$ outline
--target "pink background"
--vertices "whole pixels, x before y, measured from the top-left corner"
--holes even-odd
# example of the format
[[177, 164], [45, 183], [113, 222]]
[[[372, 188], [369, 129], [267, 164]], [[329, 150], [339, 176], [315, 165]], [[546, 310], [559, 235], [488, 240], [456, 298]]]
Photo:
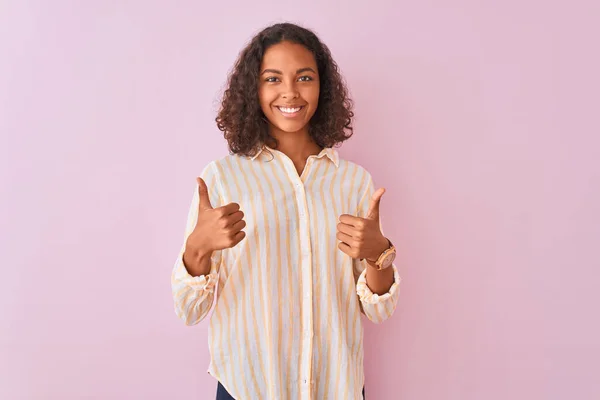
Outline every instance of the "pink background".
[[398, 263], [403, 279], [399, 307], [390, 322], [366, 327], [367, 399], [447, 400], [564, 399], [600, 399], [600, 289], [600, 165], [598, 2], [496, 1], [333, 2], [201, 1], [8, 1], [0, 3], [0, 176], [1, 182], [0, 399], [213, 399], [216, 383], [207, 373], [207, 322], [188, 329], [174, 314], [170, 289], [170, 272], [180, 244], [196, 175], [209, 160], [226, 155], [225, 142], [213, 123], [219, 94], [238, 52], [253, 33], [272, 22], [291, 20], [315, 29], [332, 50], [356, 99], [356, 135], [341, 150], [341, 155], [365, 166], [388, 191], [382, 200], [383, 226], [400, 250]]

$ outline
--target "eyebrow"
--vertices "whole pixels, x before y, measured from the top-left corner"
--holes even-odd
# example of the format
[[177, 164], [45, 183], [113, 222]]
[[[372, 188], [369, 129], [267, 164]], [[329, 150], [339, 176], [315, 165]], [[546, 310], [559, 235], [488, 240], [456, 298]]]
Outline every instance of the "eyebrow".
[[[273, 73], [281, 75], [283, 75], [283, 74], [280, 70], [270, 69], [266, 69], [262, 71], [261, 75], [267, 73]], [[309, 71], [315, 73], [316, 75], [316, 73], [313, 69], [309, 67], [304, 67], [306, 68], [301, 68], [296, 71], [296, 74], [300, 74], [300, 73]]]

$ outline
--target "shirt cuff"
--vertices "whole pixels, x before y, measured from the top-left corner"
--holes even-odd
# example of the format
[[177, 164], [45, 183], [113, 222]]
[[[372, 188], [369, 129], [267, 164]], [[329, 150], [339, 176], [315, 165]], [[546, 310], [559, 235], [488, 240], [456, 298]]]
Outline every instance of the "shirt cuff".
[[217, 280], [217, 274], [202, 275], [194, 277], [189, 274], [183, 280], [186, 285], [190, 286], [193, 290], [198, 291], [204, 291], [209, 293], [213, 293]]
[[178, 273], [176, 274], [181, 282], [192, 289], [197, 292], [202, 292], [211, 293], [213, 292], [218, 280], [218, 272], [212, 272], [206, 275], [192, 276], [187, 270], [183, 261], [182, 255], [179, 260], [179, 268], [177, 269]]
[[398, 289], [399, 284], [401, 280], [399, 273], [395, 265], [392, 264], [391, 268], [393, 268], [394, 274], [394, 282], [387, 293], [380, 295], [373, 293], [369, 288], [367, 284], [366, 279], [367, 268], [362, 272], [358, 279], [357, 284], [357, 293], [361, 301], [367, 304], [377, 304], [392, 298]]

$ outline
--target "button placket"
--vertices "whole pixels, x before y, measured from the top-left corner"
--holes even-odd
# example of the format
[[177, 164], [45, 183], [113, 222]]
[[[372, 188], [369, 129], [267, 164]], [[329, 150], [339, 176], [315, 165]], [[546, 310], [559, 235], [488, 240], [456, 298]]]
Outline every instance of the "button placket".
[[[301, 258], [302, 284], [303, 289], [302, 298], [302, 303], [303, 317], [302, 324], [304, 328], [301, 337], [302, 354], [303, 354], [301, 375], [303, 385], [302, 398], [311, 399], [312, 357], [313, 336], [312, 293], [312, 258], [308, 212], [308, 206], [306, 198], [306, 193], [304, 184], [296, 172], [290, 160], [288, 171], [290, 175], [296, 179], [296, 183], [294, 184], [299, 218], [298, 224], [299, 230]], [[309, 159], [302, 175], [307, 175], [309, 166], [312, 160]]]

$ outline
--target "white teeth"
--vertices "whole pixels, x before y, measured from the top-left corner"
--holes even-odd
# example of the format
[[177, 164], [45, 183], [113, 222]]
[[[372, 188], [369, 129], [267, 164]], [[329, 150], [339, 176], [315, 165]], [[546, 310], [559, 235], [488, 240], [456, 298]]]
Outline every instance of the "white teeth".
[[282, 112], [287, 113], [293, 113], [298, 112], [301, 108], [302, 107], [294, 108], [290, 108], [278, 107]]

